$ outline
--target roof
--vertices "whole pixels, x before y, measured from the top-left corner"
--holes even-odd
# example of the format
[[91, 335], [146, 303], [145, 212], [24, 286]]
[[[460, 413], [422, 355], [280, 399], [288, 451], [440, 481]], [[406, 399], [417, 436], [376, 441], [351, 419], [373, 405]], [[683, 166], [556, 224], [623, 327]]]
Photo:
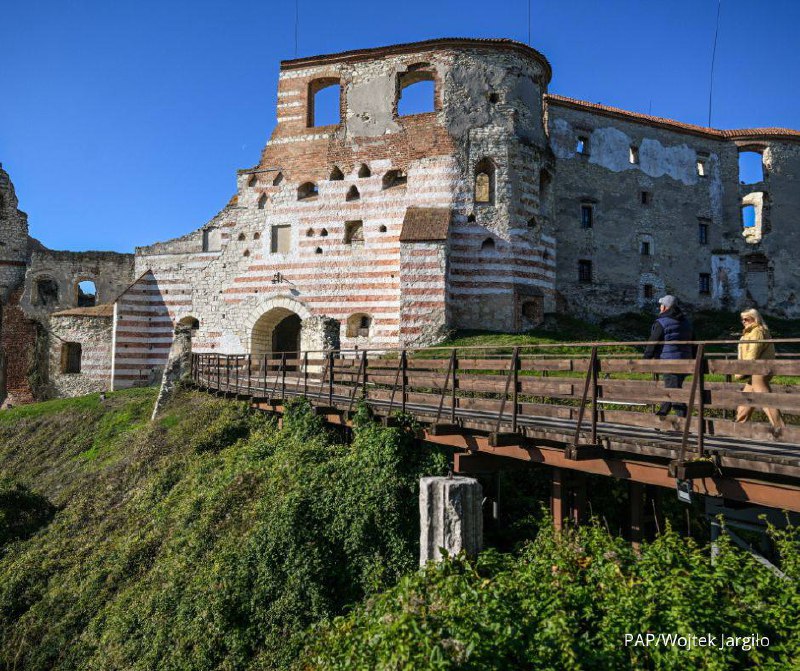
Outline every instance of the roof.
[[409, 207], [406, 211], [400, 236], [400, 242], [417, 242], [440, 241], [446, 240], [452, 212], [447, 208], [415, 207]]
[[553, 94], [547, 94], [543, 97], [546, 103], [555, 105], [646, 124], [652, 126], [681, 132], [685, 132], [717, 140], [757, 140], [778, 139], [800, 141], [800, 131], [792, 129], [772, 127], [742, 129], [722, 130], [685, 123], [666, 118], [628, 111], [618, 108]]
[[99, 317], [113, 317], [113, 303], [108, 303], [89, 307], [77, 307], [68, 309], [53, 313], [51, 316], [55, 317], [66, 316]]
[[291, 69], [315, 65], [349, 62], [374, 59], [389, 55], [415, 52], [433, 49], [458, 48], [489, 48], [515, 51], [535, 59], [544, 67], [547, 81], [552, 78], [552, 68], [545, 56], [535, 49], [521, 42], [505, 38], [482, 38], [451, 37], [426, 40], [415, 42], [352, 50], [331, 54], [325, 54], [285, 60], [281, 61], [281, 69]]

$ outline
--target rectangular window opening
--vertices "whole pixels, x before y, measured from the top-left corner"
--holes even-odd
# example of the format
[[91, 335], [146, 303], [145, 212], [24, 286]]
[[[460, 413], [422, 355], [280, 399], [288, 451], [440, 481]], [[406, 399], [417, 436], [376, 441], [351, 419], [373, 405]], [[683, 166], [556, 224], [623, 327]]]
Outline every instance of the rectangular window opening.
[[654, 288], [652, 284], [645, 284], [643, 287], [643, 297], [646, 299], [653, 299], [655, 294]]
[[580, 282], [588, 283], [592, 281], [592, 260], [578, 260], [578, 278]]
[[648, 205], [651, 203], [652, 199], [652, 195], [650, 192], [646, 191], [641, 191], [640, 194], [641, 205]]
[[631, 144], [629, 152], [629, 160], [630, 164], [639, 165], [639, 147]]
[[699, 278], [699, 294], [707, 295], [711, 293], [711, 275], [708, 273], [700, 273]]
[[698, 224], [698, 241], [700, 245], [707, 245], [709, 241], [709, 223], [706, 221], [700, 221]]
[[291, 225], [278, 225], [276, 226], [272, 226], [271, 245], [271, 252], [285, 254], [290, 252], [291, 242]]
[[585, 229], [592, 228], [593, 226], [593, 206], [589, 204], [581, 204], [581, 227]]
[[646, 256], [651, 256], [651, 247], [649, 241], [641, 241], [640, 247], [640, 251], [641, 255]]
[[588, 153], [588, 137], [583, 135], [577, 137], [575, 149], [576, 153], [579, 154], [584, 155]]

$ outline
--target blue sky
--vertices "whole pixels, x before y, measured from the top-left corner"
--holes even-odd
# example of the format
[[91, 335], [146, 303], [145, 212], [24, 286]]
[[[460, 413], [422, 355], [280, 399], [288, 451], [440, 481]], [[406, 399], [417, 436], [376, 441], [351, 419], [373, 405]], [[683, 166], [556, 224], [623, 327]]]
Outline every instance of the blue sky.
[[[32, 234], [51, 248], [132, 251], [134, 246], [181, 235], [201, 225], [222, 207], [235, 190], [235, 170], [255, 164], [274, 124], [278, 62], [295, 55], [294, 2], [131, 1], [5, 0], [0, 27], [0, 160], [15, 182], [22, 209], [28, 212]], [[626, 1], [531, 0], [531, 43], [549, 58], [554, 70], [551, 92], [700, 124], [706, 124], [710, 60], [717, 0]], [[716, 127], [788, 126], [800, 129], [800, 48], [795, 32], [800, 22], [800, 3], [787, 0], [755, 3], [743, 0], [723, 0], [717, 53], [712, 124]], [[402, 3], [299, 0], [299, 56], [446, 36], [507, 37], [527, 41], [528, 0], [406, 0]]]

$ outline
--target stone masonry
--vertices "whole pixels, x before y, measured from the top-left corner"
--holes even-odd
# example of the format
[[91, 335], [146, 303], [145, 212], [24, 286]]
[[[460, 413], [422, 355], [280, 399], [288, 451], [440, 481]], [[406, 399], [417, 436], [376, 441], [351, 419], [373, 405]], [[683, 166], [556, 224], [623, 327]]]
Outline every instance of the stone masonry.
[[[800, 272], [791, 255], [799, 239], [800, 131], [772, 128], [721, 131], [549, 94], [551, 66], [540, 52], [514, 41], [449, 38], [289, 60], [280, 64], [276, 124], [257, 164], [238, 173], [236, 193], [216, 215], [191, 234], [136, 249], [135, 255], [51, 252], [30, 238], [7, 175], [0, 170], [2, 229], [10, 243], [0, 247], [0, 287], [48, 340], [47, 365], [37, 364], [51, 394], [79, 393], [101, 383], [117, 389], [161, 378], [177, 325], [191, 325], [192, 351], [263, 356], [333, 348], [386, 348], [429, 344], [458, 328], [518, 332], [537, 326], [548, 312], [563, 311], [589, 318], [647, 308], [664, 292], [675, 293], [691, 307], [735, 310], [752, 304], [778, 315], [797, 316]], [[86, 372], [74, 373], [53, 333], [81, 333], [81, 351], [96, 357]], [[80, 307], [76, 283], [90, 277], [97, 283], [96, 302], [104, 314], [60, 314]], [[759, 155], [764, 174], [756, 183], [743, 184], [738, 169], [740, 151]], [[315, 106], [325, 90], [338, 95], [338, 122], [318, 126]], [[415, 86], [428, 92], [427, 108], [406, 114], [402, 95]]]

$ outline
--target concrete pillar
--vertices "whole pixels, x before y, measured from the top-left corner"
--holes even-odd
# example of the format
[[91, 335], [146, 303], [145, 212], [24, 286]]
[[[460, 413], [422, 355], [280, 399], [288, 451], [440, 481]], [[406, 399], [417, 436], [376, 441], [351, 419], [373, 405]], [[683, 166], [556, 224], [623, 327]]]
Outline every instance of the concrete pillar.
[[483, 535], [483, 525], [482, 506], [483, 495], [480, 483], [472, 478], [456, 476], [454, 477], [425, 477], [420, 479], [420, 566], [425, 565], [429, 560], [440, 561], [442, 556], [440, 551], [442, 547], [451, 557], [464, 550], [468, 556], [474, 556], [482, 549]]

